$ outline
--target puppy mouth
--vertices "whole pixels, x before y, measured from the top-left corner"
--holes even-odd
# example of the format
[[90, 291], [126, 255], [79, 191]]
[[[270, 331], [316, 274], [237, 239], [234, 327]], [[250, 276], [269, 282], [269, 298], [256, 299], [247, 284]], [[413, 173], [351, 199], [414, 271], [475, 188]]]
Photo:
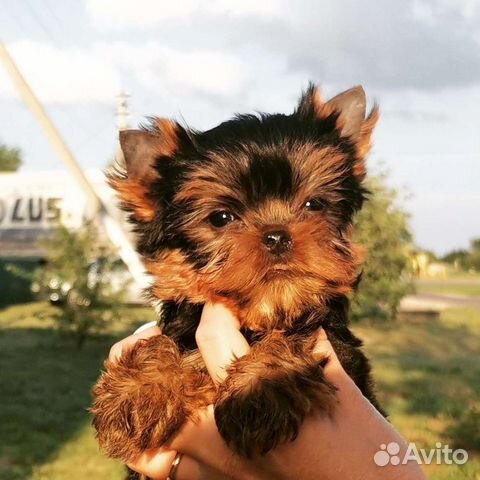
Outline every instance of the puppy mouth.
[[280, 279], [278, 278], [287, 279], [294, 279], [295, 275], [290, 266], [286, 263], [276, 263], [267, 269], [263, 277], [263, 281], [269, 281], [273, 279]]
[[290, 267], [285, 263], [280, 263], [273, 265], [270, 269], [271, 271], [280, 272], [287, 272], [291, 271]]

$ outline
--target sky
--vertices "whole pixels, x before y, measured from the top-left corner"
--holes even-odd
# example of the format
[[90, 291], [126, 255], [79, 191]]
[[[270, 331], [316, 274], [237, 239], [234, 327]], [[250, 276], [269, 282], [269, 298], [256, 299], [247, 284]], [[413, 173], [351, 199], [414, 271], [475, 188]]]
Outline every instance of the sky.
[[[411, 225], [417, 246], [443, 254], [454, 248], [466, 248], [471, 238], [480, 236], [480, 2], [476, 0], [370, 0], [364, 3], [357, 0], [176, 0], [26, 0], [19, 2], [0, 0], [0, 40], [4, 42], [83, 168], [104, 168], [116, 150], [116, 112], [119, 92], [129, 93], [130, 127], [135, 127], [147, 116], [173, 117], [199, 129], [210, 128], [238, 112], [261, 111], [291, 113], [301, 92], [310, 80], [319, 85], [326, 98], [357, 84], [364, 85], [370, 104], [379, 103], [381, 115], [368, 165], [371, 172], [387, 171], [389, 184], [402, 190], [402, 206], [411, 213]], [[0, 142], [22, 149], [25, 171], [61, 170], [62, 164], [0, 65]]]

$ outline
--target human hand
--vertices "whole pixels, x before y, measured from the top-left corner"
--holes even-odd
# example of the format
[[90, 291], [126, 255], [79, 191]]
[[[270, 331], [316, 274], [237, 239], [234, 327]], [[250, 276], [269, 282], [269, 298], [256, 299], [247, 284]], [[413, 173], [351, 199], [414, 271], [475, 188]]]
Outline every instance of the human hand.
[[132, 347], [138, 341], [142, 339], [146, 339], [156, 335], [160, 335], [162, 333], [160, 327], [156, 326], [153, 326], [146, 329], [138, 331], [138, 333], [135, 333], [117, 342], [110, 348], [108, 360], [112, 362], [118, 361], [124, 351]]
[[[332, 417], [313, 415], [306, 419], [296, 440], [282, 445], [263, 457], [248, 460], [235, 455], [224, 442], [216, 427], [212, 406], [200, 413], [198, 423], [187, 422], [168, 446], [145, 452], [129, 467], [154, 479], [166, 479], [177, 451], [184, 454], [176, 474], [176, 480], [231, 479], [317, 479], [368, 480], [372, 479], [419, 480], [425, 478], [417, 464], [379, 467], [374, 464], [373, 457], [381, 444], [395, 441], [405, 452], [406, 444], [393, 428], [370, 404], [343, 369], [323, 329], [319, 334], [314, 352], [318, 358], [327, 360], [324, 370], [326, 378], [337, 387], [338, 404]], [[221, 305], [205, 305], [196, 336], [197, 342], [209, 372], [217, 384], [225, 378], [225, 368], [236, 357], [240, 357], [249, 351], [248, 344], [240, 332], [238, 322], [231, 312]], [[129, 338], [128, 347], [139, 338]]]

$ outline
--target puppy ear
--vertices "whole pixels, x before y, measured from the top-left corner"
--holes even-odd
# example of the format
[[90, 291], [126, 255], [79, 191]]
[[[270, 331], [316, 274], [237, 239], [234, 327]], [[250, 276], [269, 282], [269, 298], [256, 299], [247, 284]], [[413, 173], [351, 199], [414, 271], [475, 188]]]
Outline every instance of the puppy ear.
[[325, 106], [331, 109], [339, 114], [338, 125], [342, 137], [349, 137], [353, 140], [357, 140], [360, 134], [362, 125], [365, 119], [366, 111], [366, 98], [364, 90], [361, 86], [356, 86], [337, 95], [327, 102]]
[[378, 107], [375, 105], [366, 119], [366, 98], [364, 90], [361, 86], [356, 86], [337, 95], [328, 101], [324, 102], [317, 87], [311, 84], [302, 97], [297, 112], [303, 115], [313, 116], [318, 119], [322, 119], [326, 120], [333, 117], [336, 118], [335, 128], [339, 131], [340, 135], [354, 143], [358, 159], [356, 164], [354, 173], [361, 180], [365, 177], [365, 165], [363, 160], [370, 150], [372, 133], [379, 116]]
[[355, 143], [358, 159], [354, 168], [354, 174], [362, 181], [366, 174], [364, 158], [368, 153], [371, 147], [371, 139], [373, 131], [379, 117], [378, 107], [375, 105], [366, 119], [366, 96], [363, 87], [356, 86], [334, 97], [325, 104], [326, 107], [333, 110], [339, 114], [337, 122], [337, 127], [340, 131], [341, 136], [348, 138]]
[[132, 180], [135, 179], [142, 180], [152, 174], [152, 167], [154, 166], [156, 155], [156, 144], [162, 141], [157, 134], [148, 131], [136, 130], [124, 130], [119, 133], [119, 138], [120, 144], [124, 157], [127, 177]]
[[144, 179], [152, 174], [155, 164], [157, 158], [171, 156], [177, 150], [179, 141], [178, 136], [178, 130], [179, 126], [175, 123], [165, 119], [159, 119], [157, 118], [152, 121], [151, 130], [125, 130], [120, 132], [119, 136], [121, 148], [125, 159], [127, 174], [128, 178]]
[[150, 186], [159, 176], [157, 169], [158, 162], [166, 161], [166, 157], [171, 157], [178, 148], [178, 130], [179, 126], [175, 123], [164, 119], [154, 119], [149, 130], [126, 130], [120, 132], [120, 144], [125, 160], [125, 172], [114, 172], [107, 175], [110, 184], [117, 192], [122, 203], [122, 209], [131, 212], [133, 220], [144, 222], [149, 222], [155, 217], [156, 209], [155, 201], [150, 195]]

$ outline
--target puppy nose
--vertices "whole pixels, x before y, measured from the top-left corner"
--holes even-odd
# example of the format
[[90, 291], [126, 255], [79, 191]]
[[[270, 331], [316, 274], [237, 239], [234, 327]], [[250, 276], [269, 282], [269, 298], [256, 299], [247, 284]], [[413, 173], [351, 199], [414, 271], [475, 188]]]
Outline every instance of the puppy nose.
[[292, 244], [292, 240], [290, 235], [287, 231], [283, 230], [271, 230], [273, 231], [268, 231], [263, 234], [262, 241], [266, 248], [269, 252], [276, 255], [280, 255], [287, 252], [291, 248]]

